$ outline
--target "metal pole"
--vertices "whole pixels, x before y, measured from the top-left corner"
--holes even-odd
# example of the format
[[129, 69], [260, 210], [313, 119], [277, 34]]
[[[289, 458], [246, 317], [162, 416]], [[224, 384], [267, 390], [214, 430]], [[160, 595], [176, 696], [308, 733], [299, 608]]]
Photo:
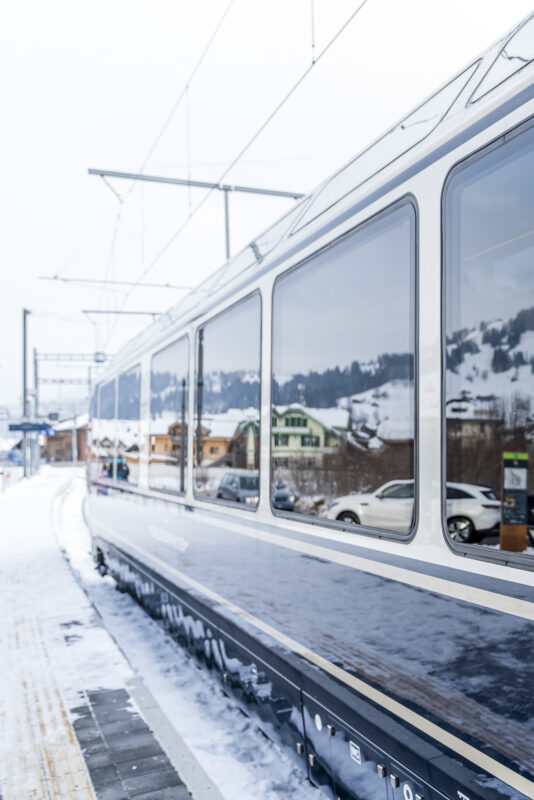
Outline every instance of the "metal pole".
[[72, 460], [73, 464], [77, 464], [77, 439], [76, 420], [76, 416], [73, 417], [72, 438]]
[[90, 415], [91, 416], [92, 391], [92, 368], [90, 365], [88, 368], [88, 404], [87, 404]]
[[225, 222], [225, 235], [226, 257], [227, 261], [230, 257], [230, 238], [229, 215], [229, 197], [228, 199], [229, 191], [224, 189], [224, 200]]
[[[22, 379], [22, 403], [23, 419], [27, 419], [27, 317], [29, 313], [28, 309], [23, 309], [22, 328], [22, 347], [23, 351], [22, 356], [22, 366], [23, 370]], [[27, 440], [27, 433], [23, 432], [23, 470], [24, 478], [28, 476]]]
[[36, 348], [33, 349], [34, 369], [34, 411], [36, 419], [38, 418], [39, 414], [39, 398], [38, 387], [39, 383], [38, 378], [38, 361], [37, 352]]
[[[38, 357], [36, 348], [33, 348], [34, 374], [34, 414], [36, 421], [39, 416], [39, 392], [38, 385], [39, 387], [38, 372]], [[38, 472], [40, 467], [40, 449], [39, 438], [40, 434], [36, 432], [34, 439], [33, 468], [33, 472]]]
[[203, 335], [204, 331], [201, 327], [198, 332], [198, 364], [197, 387], [197, 424], [196, 439], [197, 447], [196, 458], [197, 466], [200, 466], [202, 461], [202, 437], [201, 426], [202, 414], [203, 392]]
[[27, 317], [30, 312], [26, 309], [23, 309], [23, 315], [22, 346], [23, 351], [22, 366], [23, 371], [22, 378], [22, 402], [23, 418], [26, 419], [28, 415], [27, 402]]
[[185, 455], [186, 439], [185, 430], [186, 408], [186, 381], [184, 377], [182, 381], [181, 419], [180, 436], [180, 491], [185, 493]]

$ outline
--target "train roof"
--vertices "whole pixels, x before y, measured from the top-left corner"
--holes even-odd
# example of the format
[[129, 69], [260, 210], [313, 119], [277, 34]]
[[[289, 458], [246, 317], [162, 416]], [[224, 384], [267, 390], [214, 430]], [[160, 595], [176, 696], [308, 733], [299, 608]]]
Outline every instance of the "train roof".
[[371, 201], [373, 194], [400, 173], [419, 164], [424, 167], [425, 157], [458, 131], [467, 128], [533, 81], [534, 69], [534, 13], [525, 19], [368, 146], [306, 196], [298, 201], [293, 208], [258, 236], [122, 348], [101, 376], [106, 378], [146, 350], [165, 340], [171, 331], [186, 325], [284, 259], [354, 212], [356, 207]]

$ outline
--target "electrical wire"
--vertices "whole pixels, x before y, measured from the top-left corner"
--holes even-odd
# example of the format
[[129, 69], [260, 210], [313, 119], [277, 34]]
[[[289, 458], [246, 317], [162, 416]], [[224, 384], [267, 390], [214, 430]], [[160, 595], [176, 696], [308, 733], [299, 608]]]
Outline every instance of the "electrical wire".
[[[369, 0], [362, 0], [357, 7], [320, 52], [313, 63], [306, 69], [269, 114], [253, 135], [225, 169], [215, 183], [221, 183], [228, 174], [232, 170], [290, 98], [314, 68], [330, 49], [366, 4]], [[140, 276], [136, 285], [140, 284], [148, 273], [157, 263], [175, 241], [196, 214], [215, 190], [210, 188], [193, 209], [187, 218], [158, 252]], [[135, 286], [130, 290], [129, 294], [135, 290]], [[124, 299], [125, 303], [129, 295]]]
[[[224, 22], [235, 0], [230, 0], [193, 69], [189, 77], [165, 120], [141, 165], [138, 172], [142, 174], [148, 163], [152, 155], [172, 120], [175, 114], [182, 102], [187, 96], [189, 89]], [[126, 199], [135, 187], [137, 181], [133, 181], [123, 197]]]
[[[139, 175], [143, 173], [152, 155], [185, 97], [187, 100], [190, 86], [208, 53], [228, 14], [235, 0], [230, 0], [207, 42], [189, 77], [149, 149], [138, 171]], [[116, 193], [121, 207], [138, 183], [133, 180], [129, 187], [122, 196]], [[114, 254], [119, 222], [121, 217], [119, 210], [116, 220], [112, 241], [111, 249]], [[114, 321], [108, 329], [106, 342], [108, 343], [117, 325], [118, 317]], [[155, 264], [151, 262], [148, 269], [143, 267], [143, 275]], [[130, 292], [126, 296], [122, 305], [122, 310]], [[106, 278], [109, 273], [109, 260], [106, 272]], [[94, 336], [98, 336], [96, 329]], [[188, 152], [188, 162], [190, 157]]]

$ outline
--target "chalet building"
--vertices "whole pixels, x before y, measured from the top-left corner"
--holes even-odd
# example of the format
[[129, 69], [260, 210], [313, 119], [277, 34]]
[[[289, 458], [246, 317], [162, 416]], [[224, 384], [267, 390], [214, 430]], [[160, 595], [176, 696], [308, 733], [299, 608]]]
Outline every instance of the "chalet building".
[[71, 418], [54, 423], [54, 435], [45, 436], [42, 452], [43, 459], [50, 463], [73, 463], [73, 436], [75, 440], [75, 453], [77, 463], [84, 463], [88, 455], [88, 443], [89, 421], [88, 414], [77, 416], [74, 420]]
[[316, 409], [296, 404], [288, 406], [274, 406], [272, 410], [272, 450], [275, 467], [286, 467], [296, 460], [305, 464], [309, 462], [310, 467], [318, 466], [322, 460], [324, 455], [334, 453], [340, 446], [344, 432], [346, 433], [348, 426], [348, 410], [334, 408]]

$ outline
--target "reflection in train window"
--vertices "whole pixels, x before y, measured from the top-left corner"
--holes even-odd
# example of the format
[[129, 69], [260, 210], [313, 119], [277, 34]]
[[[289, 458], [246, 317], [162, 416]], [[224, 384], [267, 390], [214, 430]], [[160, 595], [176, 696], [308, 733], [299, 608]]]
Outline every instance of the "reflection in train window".
[[115, 475], [117, 480], [137, 484], [139, 476], [140, 436], [140, 366], [137, 365], [119, 377], [118, 394], [117, 445], [117, 461]]
[[[534, 550], [530, 529], [534, 491], [532, 463], [534, 456], [534, 199], [534, 131], [530, 129], [462, 166], [450, 179], [445, 196], [445, 390], [447, 480], [468, 496], [452, 497], [447, 489], [446, 520], [449, 536], [458, 543], [479, 544], [486, 548], [517, 551]], [[507, 484], [509, 475], [518, 481]]]
[[99, 405], [100, 385], [96, 384], [93, 388], [90, 405], [90, 416], [91, 424], [89, 425], [87, 451], [87, 462], [88, 472], [90, 479], [95, 480], [99, 474], [99, 469], [97, 449], [95, 445], [95, 427], [99, 414]]
[[113, 472], [115, 451], [116, 381], [113, 380], [99, 386], [99, 401], [97, 405], [97, 414], [92, 423], [92, 443], [91, 447], [93, 455], [92, 460], [93, 467], [92, 478], [113, 478]]
[[196, 497], [223, 500], [250, 508], [256, 508], [259, 498], [260, 363], [261, 317], [261, 300], [257, 293], [207, 323], [198, 330], [196, 346], [197, 353], [196, 370], [194, 460], [194, 489]]
[[[359, 228], [300, 267], [277, 279], [273, 296], [272, 473], [273, 487], [272, 508], [352, 524], [406, 533], [412, 528], [414, 508], [414, 413], [415, 265], [415, 212], [411, 203], [406, 202]], [[291, 502], [278, 499], [280, 485], [285, 486]], [[390, 497], [390, 485], [400, 486], [397, 497]]]
[[155, 354], [152, 359], [151, 371], [150, 422], [149, 453], [149, 484], [151, 488], [173, 493], [184, 493], [186, 488], [188, 396], [188, 338], [184, 337]]

